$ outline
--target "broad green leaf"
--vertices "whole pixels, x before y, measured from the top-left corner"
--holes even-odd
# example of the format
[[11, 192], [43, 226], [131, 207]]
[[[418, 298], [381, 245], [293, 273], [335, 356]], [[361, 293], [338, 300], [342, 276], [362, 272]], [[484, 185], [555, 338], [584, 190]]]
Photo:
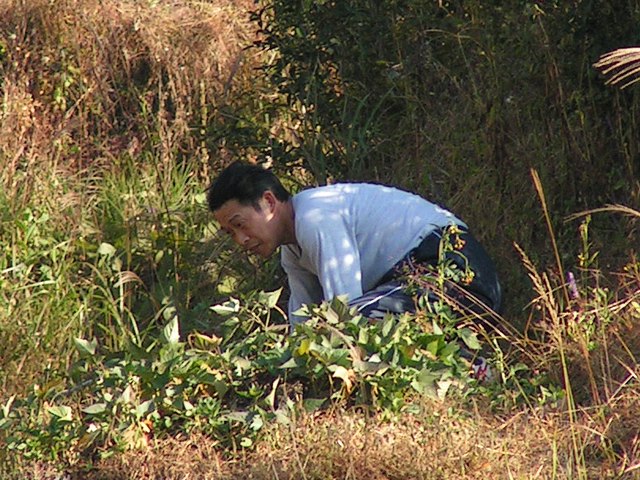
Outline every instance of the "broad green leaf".
[[164, 328], [163, 331], [163, 337], [167, 343], [171, 344], [175, 344], [179, 343], [180, 337], [178, 317], [174, 316]]
[[90, 415], [95, 415], [100, 414], [106, 411], [107, 404], [105, 403], [97, 403], [86, 407], [81, 410], [85, 413], [86, 413]]
[[445, 380], [441, 380], [436, 382], [437, 388], [436, 392], [437, 398], [441, 399], [439, 400], [444, 400], [449, 389], [453, 382], [450, 378]]
[[261, 429], [264, 425], [264, 421], [261, 415], [257, 414], [255, 415], [254, 415], [249, 425], [249, 426], [253, 431], [257, 431]]
[[389, 315], [384, 321], [381, 333], [385, 337], [387, 337], [391, 331], [392, 328], [395, 322], [393, 317]]
[[310, 413], [315, 411], [321, 408], [326, 401], [326, 399], [320, 398], [308, 398], [303, 400], [303, 407], [306, 411]]
[[442, 335], [443, 333], [442, 329], [441, 328], [438, 324], [437, 321], [433, 320], [432, 324], [433, 328], [433, 333], [436, 335]]
[[105, 242], [101, 243], [98, 249], [98, 254], [106, 256], [110, 256], [114, 254], [116, 251], [115, 247], [108, 243]]
[[245, 448], [249, 448], [253, 445], [253, 441], [249, 438], [247, 437], [243, 437], [240, 442], [240, 445]]
[[242, 357], [235, 357], [232, 362], [238, 372], [241, 374], [246, 371], [247, 371], [251, 368], [252, 364], [252, 363], [249, 359]]
[[94, 356], [96, 351], [97, 346], [97, 342], [94, 338], [90, 341], [83, 339], [84, 338], [75, 337], [74, 342], [77, 349], [81, 355], [90, 356]]
[[383, 362], [376, 362], [368, 361], [354, 360], [353, 363], [354, 370], [359, 373], [366, 374], [375, 374], [383, 371], [387, 369], [388, 365]]
[[433, 355], [433, 357], [437, 357], [437, 355], [439, 348], [441, 342], [440, 339], [436, 339], [428, 343], [427, 347], [427, 351]]
[[72, 411], [70, 407], [66, 406], [51, 406], [47, 407], [47, 411], [52, 415], [57, 418], [61, 421], [72, 421]]
[[260, 303], [266, 306], [270, 309], [272, 309], [276, 306], [282, 292], [282, 288], [271, 292], [260, 292], [258, 298]]
[[210, 307], [211, 310], [220, 315], [226, 316], [240, 311], [240, 301], [232, 297], [226, 302]]
[[298, 365], [298, 364], [295, 358], [293, 357], [281, 365], [280, 366], [279, 368], [284, 369], [296, 368]]
[[154, 411], [155, 411], [155, 405], [153, 401], [154, 400], [147, 400], [136, 407], [136, 417], [141, 418], [145, 417]]
[[458, 333], [466, 345], [468, 347], [473, 350], [480, 350], [481, 346], [476, 334], [468, 328], [462, 328]]
[[339, 314], [330, 306], [329, 305], [327, 309], [324, 313], [324, 316], [327, 322], [331, 324], [335, 324], [339, 322]]
[[460, 348], [460, 347], [457, 342], [451, 342], [447, 344], [440, 351], [439, 356], [441, 359], [445, 359], [457, 352]]
[[418, 375], [418, 376], [410, 385], [418, 392], [422, 394], [433, 398], [437, 398], [437, 394], [436, 383], [441, 377], [441, 373], [435, 372], [428, 369], [423, 369]]
[[301, 341], [300, 345], [296, 350], [296, 354], [300, 356], [304, 356], [305, 354], [309, 352], [311, 345], [312, 341], [308, 338], [306, 338]]

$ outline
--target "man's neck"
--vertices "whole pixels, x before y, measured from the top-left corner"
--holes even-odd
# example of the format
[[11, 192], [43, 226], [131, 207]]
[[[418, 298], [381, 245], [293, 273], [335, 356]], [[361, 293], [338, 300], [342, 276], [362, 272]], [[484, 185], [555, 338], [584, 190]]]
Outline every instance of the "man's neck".
[[297, 244], [295, 232], [295, 214], [292, 200], [290, 199], [281, 204], [282, 209], [281, 212], [282, 216], [283, 236], [282, 235], [283, 240], [282, 244], [287, 245], [293, 244]]

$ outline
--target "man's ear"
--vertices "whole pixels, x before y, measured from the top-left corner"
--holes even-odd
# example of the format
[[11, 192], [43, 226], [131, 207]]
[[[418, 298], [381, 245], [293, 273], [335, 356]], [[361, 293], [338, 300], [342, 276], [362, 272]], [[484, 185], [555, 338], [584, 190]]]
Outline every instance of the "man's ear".
[[275, 211], [276, 206], [278, 202], [278, 200], [272, 191], [268, 190], [263, 193], [262, 198], [264, 202], [264, 204], [268, 209], [269, 212], [272, 213]]

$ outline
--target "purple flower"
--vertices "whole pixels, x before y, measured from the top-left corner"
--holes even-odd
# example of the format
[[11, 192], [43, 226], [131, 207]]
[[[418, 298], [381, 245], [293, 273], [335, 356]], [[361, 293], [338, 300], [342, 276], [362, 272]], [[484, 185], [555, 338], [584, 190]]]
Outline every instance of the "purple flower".
[[577, 286], [575, 278], [573, 272], [568, 272], [566, 273], [567, 281], [567, 286], [568, 284], [571, 299], [576, 300], [578, 300], [580, 297]]

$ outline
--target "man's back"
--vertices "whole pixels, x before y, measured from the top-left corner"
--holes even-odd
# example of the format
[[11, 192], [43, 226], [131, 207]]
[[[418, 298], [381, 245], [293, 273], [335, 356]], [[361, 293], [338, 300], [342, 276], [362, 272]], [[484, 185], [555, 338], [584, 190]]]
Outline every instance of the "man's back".
[[424, 238], [438, 228], [453, 224], [465, 226], [463, 222], [446, 210], [414, 194], [381, 185], [355, 183], [351, 184], [339, 184], [306, 190], [294, 196], [292, 200], [295, 217], [295, 232], [297, 245], [286, 245], [282, 247], [282, 264], [288, 276], [291, 289], [290, 314], [304, 303], [314, 303], [340, 295], [347, 295], [349, 299], [354, 299], [373, 287], [399, 261]]

